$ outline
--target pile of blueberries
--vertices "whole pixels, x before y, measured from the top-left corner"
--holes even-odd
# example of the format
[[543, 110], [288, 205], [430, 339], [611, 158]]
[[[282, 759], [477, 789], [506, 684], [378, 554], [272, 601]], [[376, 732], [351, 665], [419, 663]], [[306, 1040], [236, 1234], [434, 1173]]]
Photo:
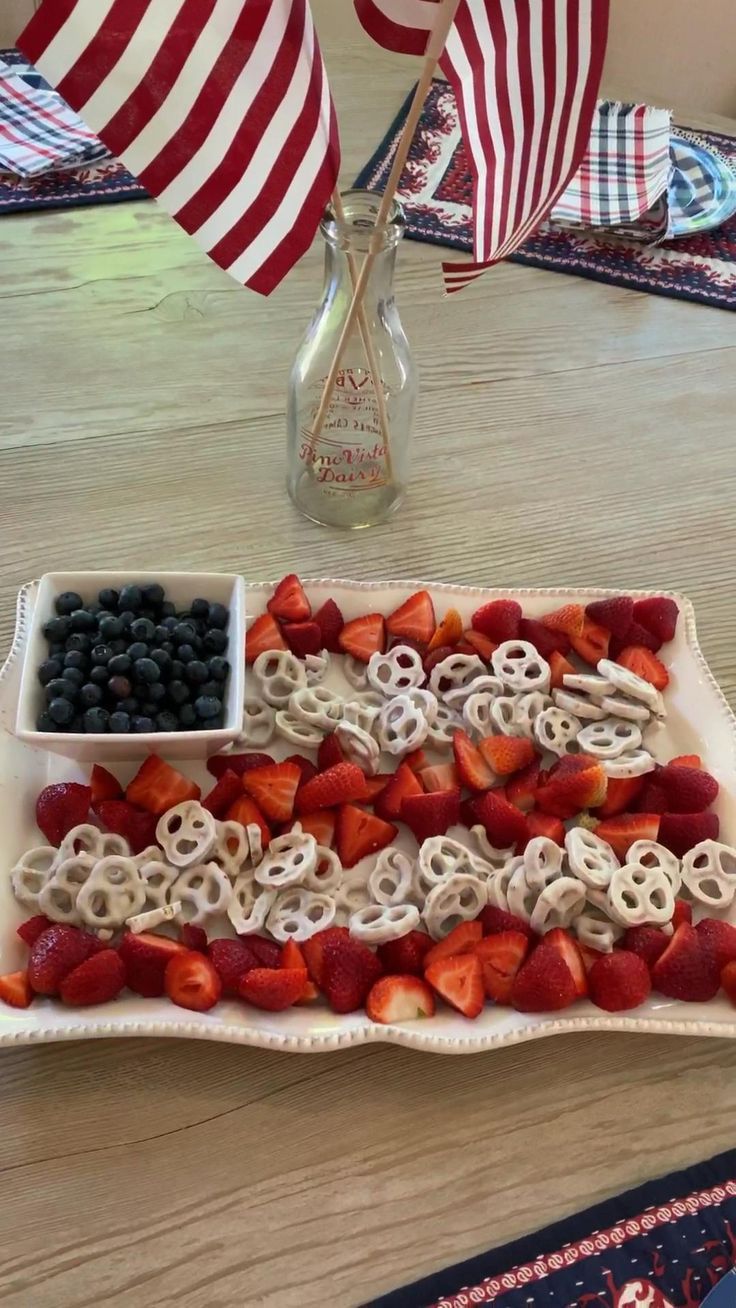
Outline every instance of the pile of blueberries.
[[56, 614], [42, 627], [49, 646], [48, 657], [38, 668], [38, 678], [44, 690], [45, 704], [36, 721], [41, 732], [140, 733], [212, 729], [224, 725], [223, 704], [230, 668], [227, 658], [229, 611], [224, 605], [197, 598], [183, 611], [167, 600], [161, 584], [127, 584], [118, 591], [109, 587], [99, 591], [97, 602], [86, 604], [76, 592], [64, 592], [55, 599]]

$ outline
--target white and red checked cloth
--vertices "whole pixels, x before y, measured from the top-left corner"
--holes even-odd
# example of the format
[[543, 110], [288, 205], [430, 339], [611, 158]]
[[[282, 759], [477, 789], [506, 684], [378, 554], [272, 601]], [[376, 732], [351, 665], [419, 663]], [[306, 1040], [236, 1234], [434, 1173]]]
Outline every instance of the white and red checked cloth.
[[53, 170], [72, 169], [109, 157], [108, 150], [55, 91], [30, 85], [19, 73], [19, 69], [0, 60], [0, 170], [24, 178], [32, 178]]
[[552, 210], [551, 219], [560, 225], [642, 233], [642, 217], [666, 194], [672, 167], [670, 153], [671, 111], [645, 105], [600, 101], [597, 107], [588, 148], [581, 167]]

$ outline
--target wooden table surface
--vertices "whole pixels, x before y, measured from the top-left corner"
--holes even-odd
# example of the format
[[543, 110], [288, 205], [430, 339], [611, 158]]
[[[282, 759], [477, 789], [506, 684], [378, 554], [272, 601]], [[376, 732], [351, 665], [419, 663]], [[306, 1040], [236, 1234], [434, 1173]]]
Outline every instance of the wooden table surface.
[[[51, 568], [134, 567], [242, 570], [250, 579], [273, 578], [294, 567], [307, 575], [412, 576], [498, 585], [577, 584], [681, 588], [695, 600], [704, 649], [727, 694], [736, 691], [736, 547], [734, 429], [736, 346], [732, 314], [506, 264], [450, 302], [440, 297], [437, 250], [407, 243], [400, 262], [398, 301], [420, 366], [421, 392], [410, 499], [399, 520], [367, 534], [343, 535], [300, 521], [284, 494], [284, 392], [295, 345], [318, 295], [321, 254], [316, 248], [268, 302], [236, 288], [150, 203], [4, 218], [0, 221], [2, 404], [0, 408], [0, 639], [7, 645], [18, 584]], [[4, 1188], [0, 1302], [10, 1308], [83, 1308], [98, 1303], [206, 1308], [343, 1308], [732, 1144], [736, 1047], [721, 1041], [580, 1035], [472, 1057], [444, 1058], [377, 1046], [310, 1058], [198, 1043], [121, 1041], [21, 1049], [0, 1057], [0, 1157]], [[407, 61], [379, 53], [324, 1], [317, 7], [342, 121], [346, 182], [354, 176], [404, 97], [413, 76]]]

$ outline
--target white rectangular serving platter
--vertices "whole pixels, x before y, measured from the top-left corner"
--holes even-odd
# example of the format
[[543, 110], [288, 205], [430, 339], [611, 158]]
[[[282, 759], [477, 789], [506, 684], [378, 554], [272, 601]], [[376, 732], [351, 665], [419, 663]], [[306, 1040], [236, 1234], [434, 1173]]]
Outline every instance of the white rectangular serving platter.
[[[585, 1002], [558, 1015], [523, 1015], [506, 1008], [487, 1007], [475, 1022], [442, 1007], [434, 1018], [393, 1025], [376, 1025], [362, 1012], [339, 1017], [320, 1004], [277, 1014], [261, 1012], [232, 999], [220, 1002], [210, 1013], [196, 1014], [177, 1008], [164, 999], [151, 1000], [128, 995], [111, 1004], [74, 1010], [48, 999], [37, 999], [27, 1011], [0, 1006], [0, 1045], [93, 1038], [159, 1036], [214, 1040], [295, 1052], [316, 1052], [381, 1041], [438, 1053], [469, 1053], [560, 1033], [578, 1031], [622, 1031], [718, 1037], [736, 1037], [736, 1010], [723, 995], [708, 1004], [686, 1004], [654, 996], [634, 1013], [609, 1015]], [[0, 673], [0, 911], [0, 973], [23, 967], [26, 951], [14, 931], [26, 915], [11, 895], [9, 872], [20, 852], [40, 841], [33, 814], [37, 795], [45, 785], [64, 780], [87, 780], [90, 768], [23, 744], [11, 733], [16, 713], [21, 663], [38, 585], [32, 582], [19, 593], [16, 635], [8, 658]], [[671, 678], [666, 694], [668, 721], [647, 733], [647, 744], [661, 762], [679, 754], [697, 752], [721, 786], [717, 804], [723, 840], [736, 841], [736, 721], [698, 646], [692, 603], [675, 594], [681, 615], [675, 639], [661, 651]], [[348, 619], [373, 610], [387, 614], [414, 591], [425, 586], [433, 596], [439, 614], [455, 606], [466, 621], [481, 603], [504, 596], [519, 599], [526, 616], [535, 617], [567, 602], [584, 602], [616, 591], [558, 589], [498, 590], [408, 581], [359, 583], [342, 580], [316, 580], [303, 583], [315, 607], [332, 595]], [[246, 601], [249, 620], [264, 610], [273, 588], [271, 584], [248, 584]], [[177, 763], [206, 790], [214, 783], [201, 761]], [[136, 764], [109, 763], [125, 783]], [[293, 752], [293, 746], [284, 747], [281, 756]], [[97, 762], [108, 763], [104, 751]]]

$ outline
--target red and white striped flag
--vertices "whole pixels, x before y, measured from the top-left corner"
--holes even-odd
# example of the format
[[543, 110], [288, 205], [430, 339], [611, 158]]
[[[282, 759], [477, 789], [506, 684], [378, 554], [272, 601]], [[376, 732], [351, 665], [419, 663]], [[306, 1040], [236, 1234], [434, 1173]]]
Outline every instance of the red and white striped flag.
[[[541, 224], [578, 169], [589, 143], [607, 38], [609, 0], [461, 0], [439, 65], [453, 87], [474, 183], [474, 263], [443, 263], [446, 290], [451, 293], [463, 288], [494, 263], [510, 255]], [[437, 11], [437, 0], [353, 0], [362, 25], [378, 43], [394, 51], [414, 54], [423, 51]]]
[[20, 48], [86, 123], [218, 265], [254, 290], [268, 296], [310, 245], [339, 174], [339, 144], [336, 117], [308, 0], [45, 0], [19, 40]]

